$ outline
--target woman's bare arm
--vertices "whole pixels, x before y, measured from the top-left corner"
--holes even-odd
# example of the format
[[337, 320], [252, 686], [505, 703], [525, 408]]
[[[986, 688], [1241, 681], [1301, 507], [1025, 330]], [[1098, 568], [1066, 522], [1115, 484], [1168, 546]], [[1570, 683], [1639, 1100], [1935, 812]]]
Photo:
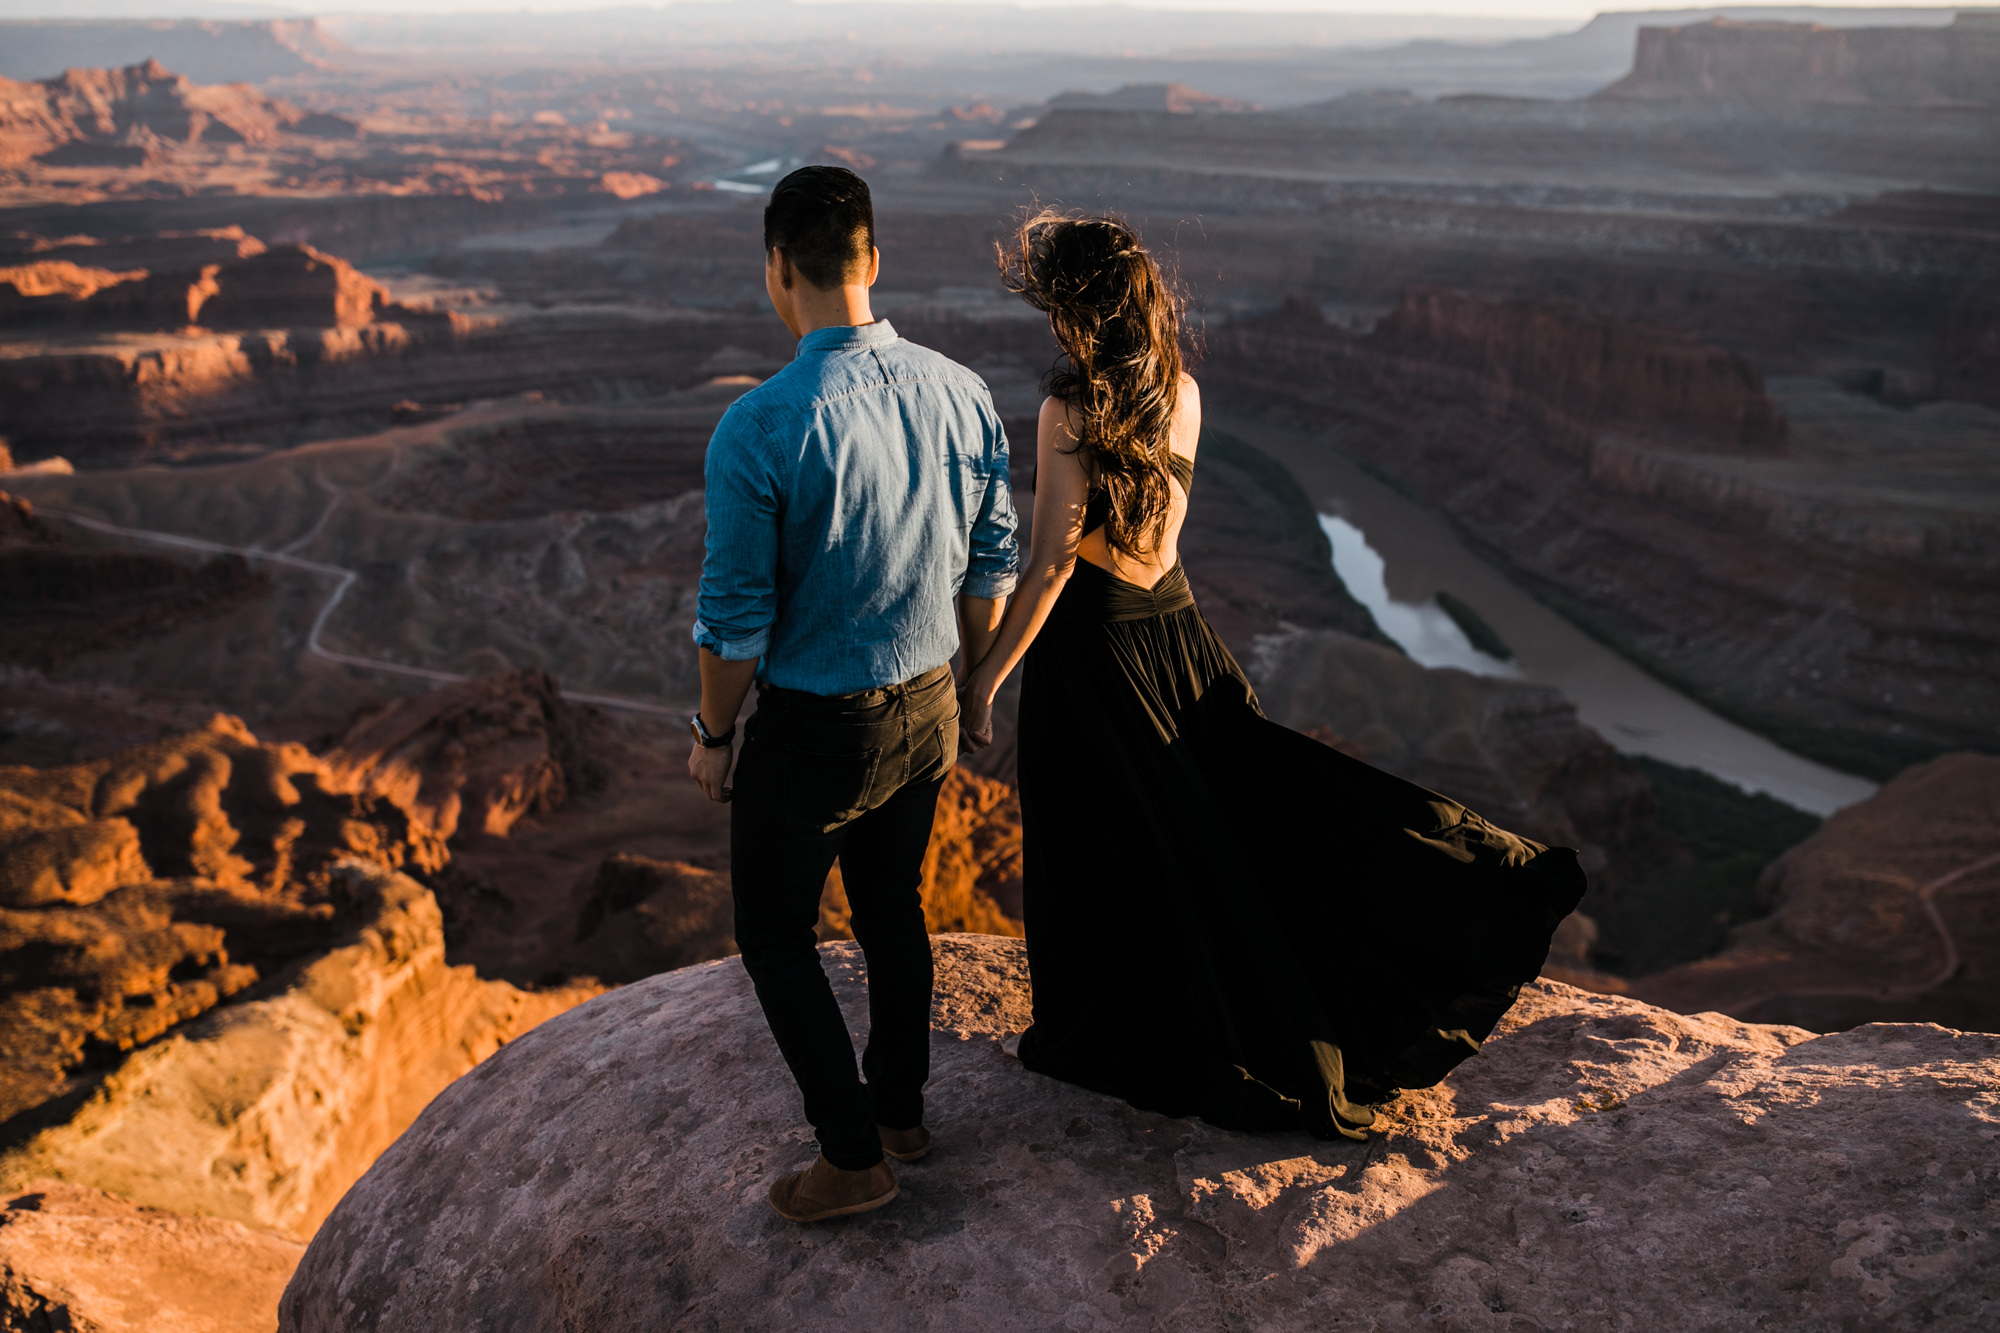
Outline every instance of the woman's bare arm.
[[1066, 405], [1051, 397], [1043, 403], [1038, 424], [1036, 485], [1032, 533], [1026, 569], [1006, 607], [1005, 616], [993, 644], [972, 669], [965, 682], [961, 728], [970, 748], [977, 749], [991, 740], [991, 707], [993, 698], [1040, 631], [1074, 569], [1090, 485], [1068, 424]]

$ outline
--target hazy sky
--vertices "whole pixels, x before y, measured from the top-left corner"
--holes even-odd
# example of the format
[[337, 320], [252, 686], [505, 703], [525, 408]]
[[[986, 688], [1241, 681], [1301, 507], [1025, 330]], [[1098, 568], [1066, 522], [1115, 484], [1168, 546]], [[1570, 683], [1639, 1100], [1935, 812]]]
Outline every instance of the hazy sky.
[[[233, 9], [314, 13], [458, 13], [585, 10], [665, 6], [640, 0], [328, 0], [327, 4], [306, 0], [246, 0], [238, 6], [219, 0], [11, 0], [0, 0], [0, 17], [101, 15], [114, 12], [136, 16], [176, 17], [189, 14], [218, 15]], [[1086, 3], [1115, 4], [1132, 9], [1262, 12], [1368, 13], [1584, 18], [1601, 10], [1643, 10], [1705, 7], [1698, 3], [1636, 0], [1082, 0]], [[1935, 0], [1822, 0], [1823, 4], [1852, 8], [1940, 7]], [[864, 0], [868, 2], [948, 7], [971, 4], [990, 8], [997, 0]], [[998, 0], [1026, 8], [1076, 4], [1080, 0]], [[795, 0], [799, 3], [847, 3], [851, 0]]]

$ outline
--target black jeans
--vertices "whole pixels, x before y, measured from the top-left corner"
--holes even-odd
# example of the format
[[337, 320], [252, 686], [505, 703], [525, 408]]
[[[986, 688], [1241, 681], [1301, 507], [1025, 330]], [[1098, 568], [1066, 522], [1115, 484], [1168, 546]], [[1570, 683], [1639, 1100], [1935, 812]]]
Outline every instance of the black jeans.
[[[923, 1122], [922, 1088], [929, 1073], [929, 1029], [933, 964], [921, 898], [922, 868], [940, 787], [956, 757], [958, 714], [953, 677], [942, 667], [899, 685], [836, 698], [762, 687], [735, 772], [730, 826], [736, 941], [775, 1038], [803, 1095], [805, 1112], [830, 1163], [845, 1170], [867, 1169], [884, 1158], [875, 1125], [909, 1129]], [[816, 930], [824, 881], [838, 856], [854, 933], [866, 956], [870, 1031], [858, 1078], [849, 1032], [817, 955]]]

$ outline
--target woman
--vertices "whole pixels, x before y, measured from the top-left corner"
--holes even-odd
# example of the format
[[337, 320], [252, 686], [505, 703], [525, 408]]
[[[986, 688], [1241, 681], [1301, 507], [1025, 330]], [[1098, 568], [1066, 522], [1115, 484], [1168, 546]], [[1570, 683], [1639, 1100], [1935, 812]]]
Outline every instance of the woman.
[[992, 697], [1025, 658], [1017, 741], [1025, 842], [1025, 914], [1035, 1016], [1019, 1050], [1029, 1068], [1172, 1115], [1193, 1114], [1232, 1129], [1304, 1126], [1324, 1136], [1365, 1137], [1375, 1106], [1400, 1088], [1430, 1086], [1475, 1050], [1543, 962], [1551, 935], [1585, 888], [1573, 852], [1520, 840], [1449, 801], [1264, 719], [1243, 672], [1197, 611], [1176, 551], [1196, 470], [1201, 422], [1199, 390], [1182, 368], [1177, 302], [1136, 235], [1119, 220], [1043, 213], [1029, 220], [1001, 262], [1008, 286], [1047, 315], [1064, 356], [1044, 383], [1030, 561], [992, 647], [965, 680], [964, 723], [974, 745], [990, 734]]

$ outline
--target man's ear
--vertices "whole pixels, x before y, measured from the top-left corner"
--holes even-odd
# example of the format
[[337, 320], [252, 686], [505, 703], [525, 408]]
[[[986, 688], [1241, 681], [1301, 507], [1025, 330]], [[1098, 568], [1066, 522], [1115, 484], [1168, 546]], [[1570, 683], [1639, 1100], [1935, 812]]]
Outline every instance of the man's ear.
[[879, 275], [880, 265], [880, 257], [879, 248], [871, 247], [871, 257], [864, 285], [871, 288], [876, 282]]
[[788, 291], [794, 287], [794, 271], [788, 256], [782, 248], [773, 247], [769, 252], [768, 261], [774, 268], [775, 275], [781, 288]]

